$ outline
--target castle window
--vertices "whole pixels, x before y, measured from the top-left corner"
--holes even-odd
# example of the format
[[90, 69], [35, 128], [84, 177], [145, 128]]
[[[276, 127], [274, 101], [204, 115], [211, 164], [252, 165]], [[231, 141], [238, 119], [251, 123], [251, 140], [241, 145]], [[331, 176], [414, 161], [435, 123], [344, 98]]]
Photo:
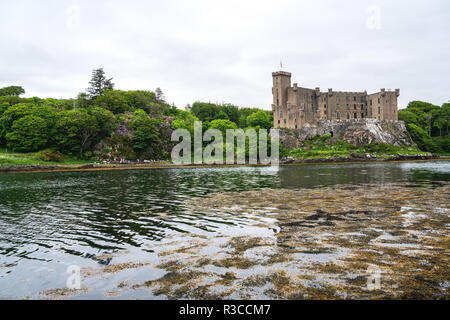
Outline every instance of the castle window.
[[372, 100], [370, 100], [370, 104], [372, 107]]
[[287, 122], [285, 118], [284, 120], [284, 124], [288, 123]]
[[336, 117], [339, 121], [340, 118], [340, 114], [341, 113], [337, 112]]
[[355, 95], [353, 100], [356, 101], [356, 97]]
[[327, 114], [327, 110], [325, 110], [324, 112], [325, 116]]
[[339, 101], [339, 96], [336, 96], [336, 101]]
[[326, 103], [324, 106], [325, 110], [327, 107]]
[[378, 114], [382, 113], [381, 112], [381, 108], [379, 106], [378, 108]]
[[278, 124], [280, 124], [280, 120], [278, 120]]
[[354, 119], [357, 119], [357, 113], [354, 113]]
[[347, 111], [347, 119], [350, 119], [350, 115]]
[[364, 106], [365, 105], [361, 104], [361, 110], [363, 110]]
[[364, 113], [361, 113], [361, 118], [364, 118]]
[[347, 109], [349, 109], [349, 104], [346, 104]]
[[354, 105], [354, 109], [355, 111], [357, 107], [355, 103]]
[[283, 116], [283, 111], [280, 111], [280, 118], [284, 117]]
[[380, 98], [378, 98], [378, 104], [380, 104]]
[[350, 96], [346, 96], [346, 101], [350, 101]]
[[340, 108], [340, 104], [337, 104], [336, 107], [339, 108]]

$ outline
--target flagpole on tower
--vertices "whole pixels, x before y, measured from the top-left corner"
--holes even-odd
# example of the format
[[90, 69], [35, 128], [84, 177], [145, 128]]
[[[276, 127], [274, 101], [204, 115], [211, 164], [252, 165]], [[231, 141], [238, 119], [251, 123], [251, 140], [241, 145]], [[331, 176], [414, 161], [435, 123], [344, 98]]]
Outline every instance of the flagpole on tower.
[[280, 71], [282, 71], [282, 61], [280, 59]]

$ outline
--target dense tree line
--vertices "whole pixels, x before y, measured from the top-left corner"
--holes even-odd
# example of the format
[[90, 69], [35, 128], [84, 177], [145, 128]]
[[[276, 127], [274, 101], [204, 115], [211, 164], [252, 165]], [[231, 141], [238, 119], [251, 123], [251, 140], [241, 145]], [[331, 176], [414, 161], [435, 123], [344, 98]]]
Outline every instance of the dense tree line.
[[183, 128], [193, 132], [194, 122], [199, 120], [203, 122], [203, 129], [215, 128], [224, 132], [227, 128], [246, 128], [251, 127], [268, 129], [272, 127], [273, 120], [272, 113], [255, 108], [242, 108], [229, 104], [217, 104], [196, 102], [182, 110], [166, 102], [162, 91], [159, 87], [154, 91], [126, 91], [114, 89], [113, 79], [107, 77], [103, 69], [95, 69], [93, 73], [88, 89], [73, 99], [61, 99], [21, 98], [25, 91], [22, 87], [13, 86], [0, 89], [0, 146], [12, 151], [31, 152], [45, 150], [46, 154], [57, 152], [86, 159], [100, 159], [111, 160], [126, 159], [130, 160], [159, 159], [168, 159], [174, 144], [171, 140], [172, 130]]
[[[72, 99], [42, 99], [37, 97], [23, 98], [25, 90], [19, 86], [0, 87], [0, 146], [12, 151], [33, 152], [45, 150], [46, 154], [57, 152], [85, 159], [95, 159], [114, 160], [123, 159], [134, 160], [169, 159], [171, 150], [174, 144], [171, 140], [172, 131], [183, 127], [193, 134], [195, 121], [202, 121], [203, 129], [215, 128], [225, 133], [226, 129], [265, 129], [270, 129], [273, 124], [272, 112], [254, 108], [241, 108], [231, 104], [216, 104], [208, 102], [196, 102], [182, 110], [166, 102], [162, 91], [159, 87], [155, 91], [145, 90], [123, 91], [114, 88], [113, 78], [107, 78], [103, 69], [98, 69], [93, 71], [89, 89]], [[450, 153], [449, 127], [450, 103], [445, 103], [441, 106], [419, 101], [412, 101], [405, 110], [399, 110], [399, 119], [405, 121], [409, 134], [423, 151]]]
[[[209, 122], [220, 119], [224, 120], [228, 120], [236, 124], [240, 128], [253, 127], [260, 126], [261, 128], [270, 129], [273, 125], [273, 115], [271, 111], [266, 111], [256, 108], [242, 108], [229, 104], [225, 104], [219, 105], [211, 103], [195, 102], [189, 109], [198, 119], [204, 122]], [[249, 123], [249, 116], [251, 116]]]
[[419, 101], [413, 101], [408, 104], [407, 108], [399, 111], [399, 119], [404, 121], [411, 136], [421, 150], [437, 153], [450, 153], [450, 148], [449, 123], [450, 121], [450, 103], [445, 103], [441, 106], [434, 105], [430, 103]]

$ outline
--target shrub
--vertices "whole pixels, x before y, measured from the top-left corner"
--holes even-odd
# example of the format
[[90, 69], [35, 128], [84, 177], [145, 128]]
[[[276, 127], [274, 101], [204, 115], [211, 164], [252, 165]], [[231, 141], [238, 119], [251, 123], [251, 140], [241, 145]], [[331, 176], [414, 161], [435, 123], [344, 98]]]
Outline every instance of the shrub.
[[60, 151], [45, 150], [43, 151], [41, 151], [38, 155], [39, 160], [55, 162], [60, 162], [64, 161], [66, 157], [59, 152]]

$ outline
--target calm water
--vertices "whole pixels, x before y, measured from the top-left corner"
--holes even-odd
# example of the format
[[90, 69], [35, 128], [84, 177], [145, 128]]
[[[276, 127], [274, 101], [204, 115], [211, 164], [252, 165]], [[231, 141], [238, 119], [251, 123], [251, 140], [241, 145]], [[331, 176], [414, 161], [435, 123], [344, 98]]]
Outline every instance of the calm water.
[[[154, 253], [152, 246], [162, 243], [166, 239], [181, 233], [204, 234], [209, 235], [227, 230], [245, 234], [245, 219], [215, 216], [214, 212], [193, 212], [186, 209], [185, 204], [188, 199], [216, 192], [251, 190], [261, 188], [315, 188], [339, 184], [361, 184], [370, 183], [450, 181], [450, 161], [430, 162], [359, 164], [335, 164], [287, 166], [275, 173], [266, 168], [206, 168], [76, 172], [0, 174], [0, 298], [38, 298], [41, 292], [48, 289], [65, 287], [67, 277], [66, 268], [71, 265], [96, 268], [110, 263], [110, 259], [97, 259], [99, 255], [127, 249], [135, 257], [150, 259]], [[100, 292], [109, 288], [110, 284], [97, 279], [92, 284], [97, 288], [81, 298], [102, 298]], [[131, 274], [120, 274], [118, 281]], [[124, 296], [122, 298], [149, 296]], [[161, 275], [141, 275], [155, 277]]]

